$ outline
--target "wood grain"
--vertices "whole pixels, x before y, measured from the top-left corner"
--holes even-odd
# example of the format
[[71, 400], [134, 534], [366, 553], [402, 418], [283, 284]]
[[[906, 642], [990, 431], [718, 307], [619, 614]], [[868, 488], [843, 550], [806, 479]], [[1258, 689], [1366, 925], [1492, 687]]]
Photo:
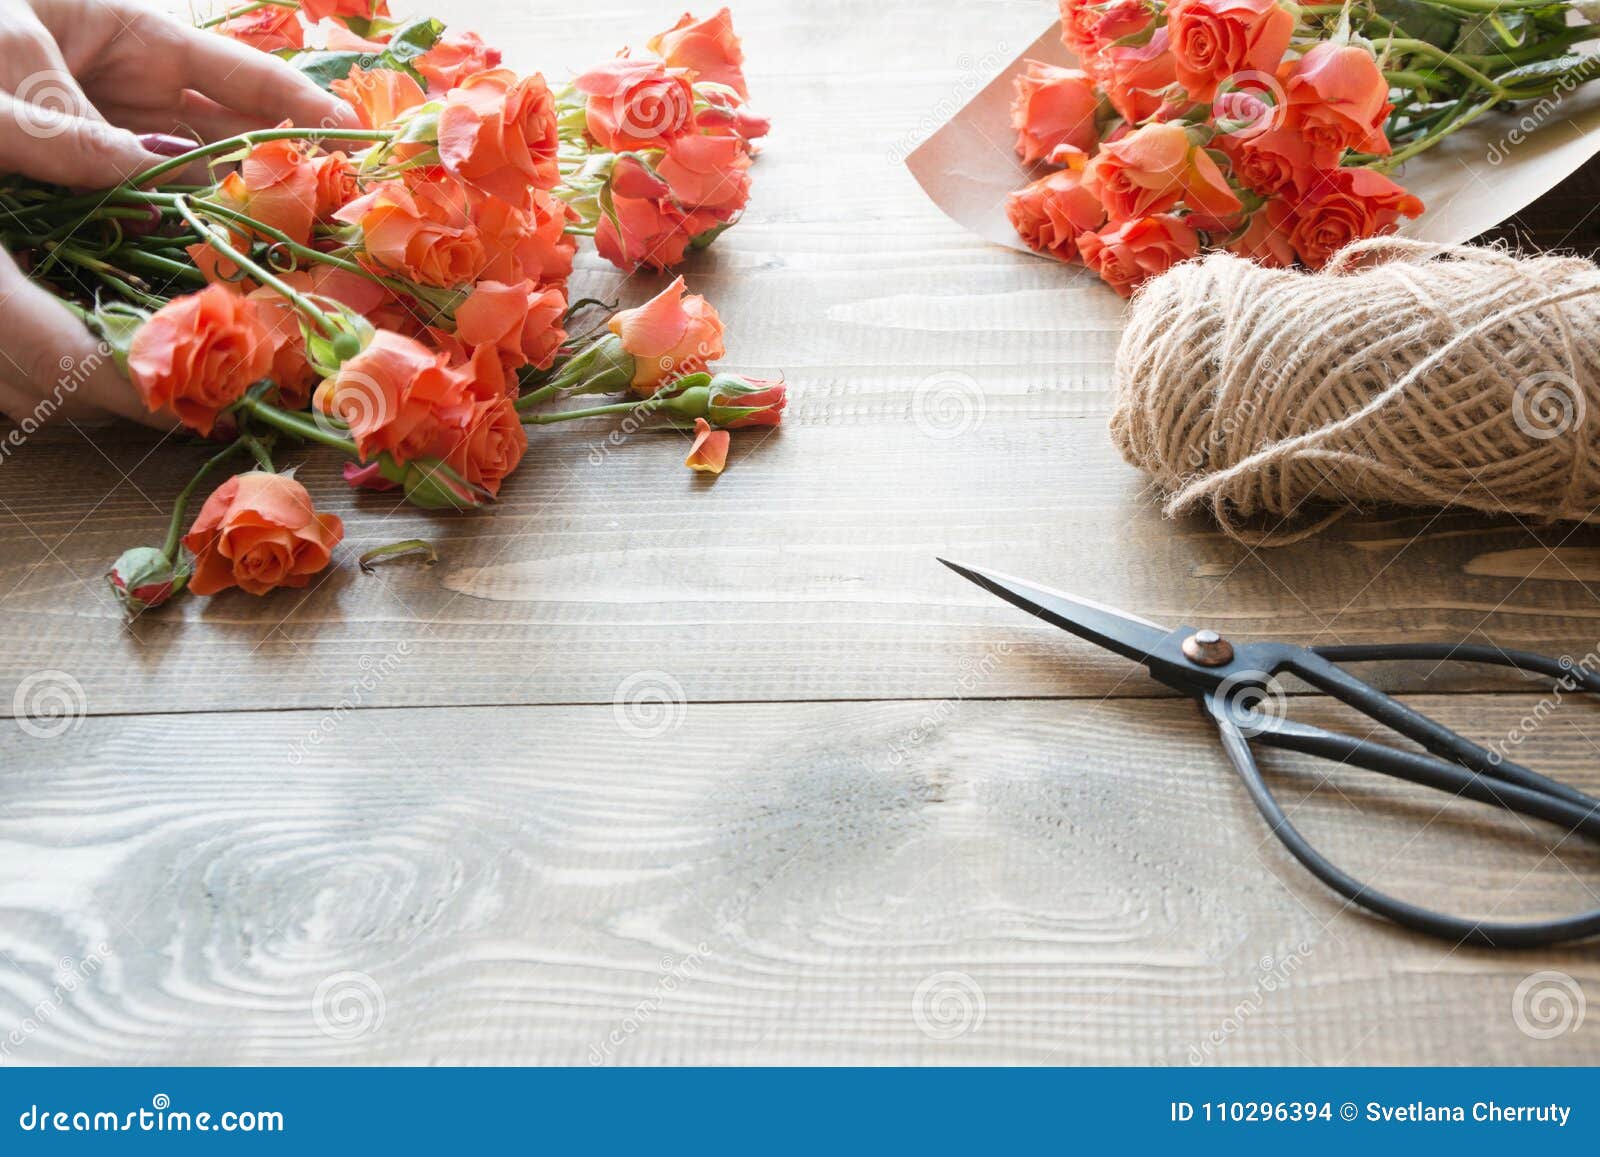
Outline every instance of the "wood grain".
[[[1600, 1043], [1592, 1023], [1541, 1041], [1519, 1030], [1513, 996], [1530, 973], [1557, 968], [1596, 997], [1600, 976], [1590, 949], [1500, 954], [1425, 941], [1343, 908], [1273, 843], [1192, 707], [1178, 703], [962, 703], [843, 704], [461, 709], [91, 719], [57, 739], [2, 738], [8, 805], [0, 816], [0, 939], [14, 968], [0, 968], [0, 1025], [22, 1021], [69, 969], [100, 953], [102, 964], [8, 1056], [18, 1062], [1095, 1063], [1597, 1063]], [[1595, 906], [1600, 853], [1570, 846], [1541, 861], [1560, 833], [1532, 832], [1476, 804], [1441, 808], [1429, 793], [1345, 773], [1308, 794], [1328, 767], [1297, 759], [1277, 762], [1279, 787], [1298, 824], [1348, 867], [1416, 900], [1505, 915]], [[1588, 711], [1576, 706], [1549, 719], [1532, 744], [1536, 764], [1591, 790], [1600, 789]], [[1458, 696], [1424, 698], [1419, 709], [1487, 738], [1513, 728], [1532, 697]], [[1295, 718], [1339, 725], [1346, 716], [1301, 700]]]
[[[202, 453], [129, 428], [45, 431], [0, 463], [0, 715], [0, 887], [0, 1063], [560, 1062], [565, 1063], [1600, 1063], [1596, 1021], [1540, 1039], [1523, 986], [1552, 969], [1592, 1001], [1600, 991], [1592, 950], [1497, 954], [1433, 944], [1342, 909], [1266, 836], [1204, 725], [1131, 667], [997, 604], [933, 564], [937, 553], [1028, 575], [1165, 620], [1311, 642], [1470, 638], [1581, 655], [1600, 647], [1596, 530], [1399, 510], [1350, 519], [1322, 538], [1277, 552], [1245, 551], [1201, 521], [1169, 522], [1104, 436], [1120, 303], [1077, 273], [969, 239], [924, 199], [899, 159], [1039, 31], [1048, 5], [810, 2], [740, 1], [756, 101], [775, 118], [748, 216], [686, 271], [728, 321], [731, 367], [787, 374], [795, 402], [780, 434], [738, 440], [730, 470], [714, 484], [683, 471], [674, 434], [611, 444], [606, 426], [543, 433], [492, 516], [439, 519], [343, 488], [329, 457], [307, 454], [301, 476], [351, 527], [336, 570], [307, 593], [194, 600], [124, 625], [99, 582], [117, 552], [160, 535], [166, 505]], [[1465, 804], [1449, 810], [1400, 785], [1320, 774], [1291, 758], [1277, 782], [1302, 825], [1344, 864], [1407, 896], [1468, 911], [1569, 910], [1598, 903], [1600, 857]], [[1440, 720], [1498, 742], [1538, 717], [1528, 762], [1599, 790], [1592, 717], [1498, 674], [1379, 670]], [[510, 63], [564, 75], [677, 15], [655, 4], [606, 4], [580, 25], [556, 7], [467, 0], [449, 14], [507, 47]], [[1591, 251], [1600, 246], [1600, 170], [1590, 166], [1507, 226], [1504, 236]], [[437, 543], [441, 562], [356, 571], [356, 553], [419, 535]], [[578, 290], [642, 300], [661, 280], [623, 279], [588, 261]], [[1295, 718], [1350, 724], [1315, 696], [1294, 697]], [[54, 695], [67, 717], [30, 717], [29, 705]]]
[[[1251, 553], [1197, 520], [1170, 524], [1105, 438], [1108, 378], [1122, 304], [1074, 270], [982, 245], [940, 216], [897, 162], [904, 149], [1033, 36], [1045, 16], [1026, 5], [965, 5], [930, 22], [911, 5], [742, 5], [754, 91], [777, 125], [756, 169], [756, 196], [748, 216], [687, 272], [728, 319], [732, 365], [787, 374], [796, 400], [781, 434], [739, 438], [729, 472], [713, 484], [680, 469], [681, 440], [671, 433], [609, 444], [610, 426], [536, 431], [529, 461], [492, 515], [439, 519], [345, 490], [329, 457], [312, 453], [303, 476], [351, 526], [339, 567], [310, 593], [194, 600], [124, 626], [99, 577], [122, 548], [159, 537], [165, 506], [200, 456], [127, 429], [36, 437], [0, 467], [0, 691], [45, 667], [75, 676], [93, 713], [334, 705], [359, 661], [413, 640], [418, 658], [368, 700], [374, 705], [605, 702], [628, 673], [666, 663], [695, 700], [939, 697], [999, 640], [1015, 651], [983, 695], [1153, 694], [1119, 665], [999, 607], [933, 564], [936, 553], [1033, 576], [1167, 620], [1205, 622], [1239, 635], [1358, 642], [1406, 635], [1586, 653], [1600, 638], [1600, 604], [1586, 570], [1600, 531], [1450, 515], [1375, 514], [1295, 549]], [[660, 22], [630, 6], [578, 30], [557, 13], [499, 1], [464, 5], [462, 18], [555, 74], [606, 53], [621, 29]], [[436, 541], [443, 561], [433, 570], [400, 565], [363, 578], [350, 562], [364, 548], [416, 535]], [[1594, 238], [1583, 185], [1528, 213], [1555, 242]], [[581, 291], [644, 297], [661, 279], [622, 280], [590, 262]], [[1505, 687], [1499, 676], [1468, 672], [1441, 686]], [[914, 38], [887, 60], [876, 47], [889, 34]], [[1420, 672], [1390, 672], [1392, 686], [1421, 688]]]

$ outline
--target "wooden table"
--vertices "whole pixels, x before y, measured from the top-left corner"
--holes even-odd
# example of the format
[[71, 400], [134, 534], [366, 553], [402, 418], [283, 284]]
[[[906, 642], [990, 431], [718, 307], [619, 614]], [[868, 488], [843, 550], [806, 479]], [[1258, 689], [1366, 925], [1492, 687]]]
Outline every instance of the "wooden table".
[[[0, 1033], [0, 1060], [39, 1062], [1567, 1063], [1600, 1061], [1600, 1012], [1575, 1025], [1581, 995], [1600, 996], [1594, 948], [1502, 954], [1421, 940], [1341, 906], [1272, 842], [1196, 712], [1117, 659], [1032, 622], [934, 565], [936, 553], [1040, 578], [1159, 618], [1308, 641], [1480, 638], [1578, 655], [1600, 645], [1600, 534], [1591, 529], [1409, 511], [1348, 520], [1320, 539], [1277, 551], [1249, 551], [1199, 521], [1167, 522], [1104, 431], [1120, 302], [1065, 268], [980, 244], [939, 214], [900, 166], [903, 155], [1041, 29], [1048, 5], [740, 2], [753, 91], [776, 122], [747, 218], [686, 270], [730, 324], [730, 366], [787, 373], [794, 401], [780, 434], [739, 438], [727, 473], [714, 482], [681, 469], [682, 442], [669, 433], [607, 445], [608, 426], [542, 431], [494, 514], [438, 518], [342, 488], [332, 459], [309, 453], [301, 474], [350, 524], [339, 567], [308, 592], [191, 600], [126, 625], [99, 577], [120, 549], [158, 538], [167, 504], [202, 453], [130, 428], [39, 434], [0, 466], [0, 706], [64, 689], [83, 717], [0, 726]], [[1600, 855], [1516, 823], [1352, 773], [1283, 757], [1275, 782], [1325, 849], [1403, 895], [1486, 914], [1578, 909], [1600, 903]], [[1491, 741], [1540, 717], [1519, 756], [1600, 790], [1594, 709], [1506, 677], [1394, 670], [1382, 678], [1428, 713]], [[508, 48], [511, 63], [563, 73], [667, 23], [666, 4], [607, 4], [576, 29], [551, 5], [472, 0], [459, 18]], [[1600, 242], [1593, 172], [1579, 175], [1522, 216], [1538, 241], [1593, 250]], [[357, 571], [361, 550], [411, 536], [434, 540], [441, 562]], [[620, 278], [589, 260], [581, 288], [641, 300], [663, 281]], [[1350, 716], [1311, 695], [1294, 698], [1296, 716], [1347, 725]]]

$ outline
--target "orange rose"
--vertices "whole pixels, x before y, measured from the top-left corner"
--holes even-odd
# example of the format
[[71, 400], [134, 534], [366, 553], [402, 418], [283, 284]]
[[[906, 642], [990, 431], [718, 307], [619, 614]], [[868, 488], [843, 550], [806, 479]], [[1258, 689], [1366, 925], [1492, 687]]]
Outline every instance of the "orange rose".
[[717, 93], [701, 93], [702, 102], [695, 116], [694, 129], [708, 135], [738, 137], [750, 151], [754, 141], [770, 132], [770, 119], [757, 114], [733, 99]]
[[1233, 172], [1246, 187], [1265, 196], [1300, 190], [1315, 178], [1310, 146], [1300, 134], [1289, 128], [1271, 130], [1250, 137], [1218, 136], [1214, 142], [1231, 160]]
[[526, 433], [513, 398], [503, 392], [497, 397], [476, 402], [464, 430], [450, 434], [451, 445], [441, 456], [447, 465], [469, 483], [483, 488], [492, 495], [497, 494], [502, 481], [518, 466], [527, 446]]
[[1016, 75], [1010, 122], [1017, 133], [1016, 150], [1027, 165], [1045, 159], [1058, 145], [1067, 144], [1088, 153], [1098, 142], [1096, 115], [1100, 101], [1093, 80], [1082, 70], [1056, 67], [1036, 60], [1028, 60], [1022, 73]]
[[267, 7], [228, 18], [215, 29], [221, 34], [263, 52], [276, 52], [287, 49], [296, 50], [304, 47], [304, 29], [293, 7]]
[[752, 163], [738, 137], [690, 134], [672, 140], [656, 165], [656, 171], [669, 187], [672, 196], [684, 209], [706, 209], [725, 219], [743, 209], [749, 197], [750, 181], [747, 171]]
[[1347, 148], [1374, 155], [1388, 155], [1391, 149], [1383, 127], [1392, 106], [1388, 100], [1389, 86], [1371, 52], [1354, 44], [1318, 43], [1288, 69], [1285, 85], [1288, 105], [1288, 122], [1309, 144], [1318, 168], [1333, 168]]
[[1193, 145], [1183, 125], [1171, 122], [1149, 123], [1119, 140], [1108, 142], [1088, 161], [1083, 182], [1096, 193], [1113, 221], [1132, 220], [1168, 210], [1183, 200], [1191, 208], [1217, 218], [1237, 212], [1241, 206], [1215, 161], [1206, 150]]
[[311, 159], [311, 164], [315, 178], [315, 216], [318, 221], [330, 219], [336, 211], [359, 194], [356, 170], [344, 152], [335, 152]]
[[463, 343], [472, 346], [488, 345], [496, 348], [507, 366], [513, 369], [529, 363], [539, 369], [548, 369], [566, 338], [562, 323], [567, 303], [563, 290], [556, 286], [542, 287], [531, 280], [512, 285], [487, 280], [479, 282], [455, 311], [456, 335]]
[[1162, 92], [1177, 81], [1173, 57], [1170, 51], [1168, 29], [1164, 26], [1156, 29], [1145, 44], [1108, 46], [1097, 55], [1096, 68], [1111, 104], [1120, 116], [1131, 125], [1136, 125], [1154, 115], [1163, 103]]
[[502, 58], [501, 50], [486, 45], [475, 32], [441, 36], [429, 50], [411, 62], [413, 66], [424, 78], [430, 95], [440, 94], [456, 86], [463, 78], [498, 66]]
[[1078, 238], [1078, 246], [1085, 263], [1122, 296], [1127, 297], [1146, 279], [1164, 272], [1173, 265], [1195, 255], [1199, 249], [1199, 239], [1195, 231], [1182, 220], [1168, 213], [1112, 225], [1096, 233], [1087, 233]]
[[608, 329], [619, 338], [623, 348], [635, 361], [632, 383], [636, 391], [648, 397], [662, 382], [703, 369], [707, 363], [723, 356], [723, 326], [714, 308], [700, 295], [685, 295], [684, 278], [678, 277], [667, 289], [640, 307], [618, 312], [609, 320]]
[[1296, 18], [1277, 4], [1276, 0], [1175, 0], [1166, 11], [1177, 79], [1192, 100], [1206, 102], [1213, 98], [1220, 83], [1231, 76], [1251, 71], [1274, 75], [1289, 45]]
[[343, 522], [335, 515], [317, 513], [305, 488], [287, 475], [255, 471], [232, 477], [210, 495], [182, 543], [194, 556], [194, 570], [187, 587], [194, 595], [210, 595], [235, 586], [257, 596], [279, 587], [304, 588], [311, 576], [329, 565], [332, 549], [343, 539]]
[[1303, 263], [1318, 269], [1336, 252], [1351, 242], [1391, 232], [1401, 217], [1416, 217], [1424, 211], [1423, 202], [1383, 175], [1363, 168], [1340, 168], [1322, 175], [1295, 208], [1295, 223], [1289, 239]]
[[659, 59], [619, 57], [576, 78], [573, 87], [586, 95], [586, 130], [603, 148], [615, 152], [663, 147], [667, 141], [685, 132], [691, 123], [693, 108], [692, 84], [682, 69], [668, 69]]
[[355, 109], [364, 128], [382, 128], [391, 125], [404, 113], [426, 102], [427, 97], [414, 79], [404, 72], [388, 69], [366, 70], [353, 66], [345, 78], [333, 80], [331, 90]]
[[725, 467], [731, 440], [731, 436], [727, 430], [713, 429], [705, 418], [696, 418], [694, 425], [694, 438], [684, 465], [698, 472], [720, 474]]
[[276, 345], [255, 303], [224, 286], [212, 285], [197, 292], [173, 299], [151, 316], [132, 337], [127, 360], [128, 372], [149, 411], [168, 407], [182, 423], [204, 435], [210, 434], [220, 411], [239, 399], [249, 386], [269, 375]]
[[459, 375], [452, 372], [442, 355], [407, 337], [380, 329], [361, 353], [344, 361], [335, 376], [323, 382], [316, 392], [314, 406], [346, 423], [362, 460], [370, 460], [385, 452], [401, 462], [433, 453], [445, 429], [464, 429], [474, 406]]
[[300, 8], [308, 21], [315, 23], [325, 19], [337, 19], [358, 18], [368, 21], [389, 15], [387, 0], [301, 0]]
[[1076, 240], [1080, 235], [1098, 230], [1105, 223], [1106, 213], [1095, 193], [1083, 184], [1081, 172], [1068, 168], [1052, 173], [1009, 195], [1006, 208], [1008, 219], [1030, 248], [1065, 262], [1078, 257]]
[[715, 216], [706, 212], [685, 212], [674, 205], [668, 197], [633, 197], [614, 192], [611, 215], [603, 215], [597, 223], [594, 237], [596, 252], [619, 268], [630, 273], [642, 265], [664, 270], [680, 263], [694, 238], [720, 224]]
[[560, 179], [557, 157], [559, 134], [554, 100], [543, 77], [536, 73], [520, 78], [508, 69], [496, 69], [468, 76], [446, 94], [438, 128], [438, 148], [443, 167], [465, 182], [514, 204], [524, 204], [529, 186], [551, 189]]
[[730, 12], [725, 6], [711, 17], [699, 21], [686, 12], [672, 28], [649, 38], [647, 48], [661, 57], [669, 67], [690, 69], [698, 80], [728, 85], [743, 98], [748, 98], [746, 82], [742, 72], [743, 54], [740, 40], [734, 32]]
[[1282, 200], [1269, 200], [1251, 215], [1244, 226], [1225, 246], [1228, 251], [1272, 268], [1286, 268], [1295, 264], [1296, 256], [1289, 239], [1289, 231], [1292, 227], [1292, 212]]
[[489, 259], [473, 214], [472, 198], [455, 181], [423, 175], [409, 184], [398, 181], [383, 182], [333, 214], [336, 220], [361, 227], [361, 259], [379, 272], [394, 273], [424, 285], [442, 287], [462, 285], [477, 279]]
[[[269, 375], [278, 388], [280, 404], [286, 409], [301, 410], [308, 404], [320, 376], [309, 364], [298, 310], [278, 291], [269, 287], [261, 287], [249, 293], [246, 299], [253, 304], [261, 320], [272, 351]], [[302, 272], [287, 275], [297, 289], [311, 289], [311, 277]]]
[[577, 245], [576, 237], [565, 232], [566, 225], [577, 218], [576, 212], [550, 192], [531, 188], [526, 206], [518, 207], [491, 195], [474, 198], [472, 218], [488, 258], [476, 276], [508, 283], [530, 280], [546, 283], [564, 280], [571, 272]]

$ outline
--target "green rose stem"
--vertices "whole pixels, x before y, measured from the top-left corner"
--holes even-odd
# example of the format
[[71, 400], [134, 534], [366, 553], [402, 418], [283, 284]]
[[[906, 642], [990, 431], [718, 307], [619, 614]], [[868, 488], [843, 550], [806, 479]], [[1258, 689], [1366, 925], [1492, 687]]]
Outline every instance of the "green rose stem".
[[[243, 435], [203, 464], [176, 498], [168, 529], [161, 551], [170, 566], [176, 567], [175, 557], [181, 537], [183, 525], [189, 504], [200, 483], [218, 466], [235, 453], [256, 440]], [[174, 593], [187, 583], [188, 574], [179, 575], [174, 587]], [[267, 463], [270, 469], [270, 456]]]
[[563, 411], [536, 413], [523, 413], [520, 418], [523, 424], [548, 424], [590, 418], [623, 415], [634, 415], [645, 416], [674, 400], [672, 396], [659, 394], [645, 399]]
[[341, 331], [328, 314], [309, 299], [254, 261], [237, 250], [191, 209], [183, 196], [175, 200], [175, 207], [188, 223], [205, 237], [207, 244], [247, 271], [264, 285], [270, 286], [286, 298], [329, 339], [339, 338]]
[[251, 395], [247, 395], [235, 404], [235, 408], [269, 426], [302, 440], [321, 444], [336, 450], [358, 463], [361, 459], [354, 442], [320, 426], [313, 420], [300, 413], [293, 413], [279, 409]]
[[13, 216], [70, 212], [82, 209], [96, 210], [107, 204], [120, 203], [171, 205], [175, 197], [185, 193], [202, 191], [206, 186], [176, 185], [163, 192], [154, 192], [141, 188], [162, 176], [202, 159], [273, 140], [339, 140], [374, 142], [392, 140], [395, 130], [377, 129], [347, 129], [287, 127], [251, 131], [206, 144], [153, 166], [118, 186], [64, 199], [45, 199], [15, 210]]
[[254, 0], [254, 2], [226, 11], [222, 14], [196, 25], [197, 28], [206, 29], [219, 25], [231, 19], [270, 7], [276, 7], [293, 9], [299, 7], [295, 0]]
[[203, 199], [195, 199], [194, 204], [209, 212], [222, 217], [271, 239], [293, 255], [347, 271], [397, 292], [413, 296], [417, 295], [417, 287], [407, 282], [376, 274], [356, 262], [317, 250], [297, 242], [281, 231], [232, 208]]

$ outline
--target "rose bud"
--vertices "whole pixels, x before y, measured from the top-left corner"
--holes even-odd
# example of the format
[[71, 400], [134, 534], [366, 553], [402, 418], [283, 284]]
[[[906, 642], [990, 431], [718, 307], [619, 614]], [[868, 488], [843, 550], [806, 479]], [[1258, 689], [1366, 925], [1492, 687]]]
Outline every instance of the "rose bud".
[[136, 615], [145, 609], [162, 605], [172, 596], [177, 581], [172, 562], [159, 549], [148, 547], [136, 547], [124, 552], [116, 561], [106, 576], [116, 596], [130, 615]]
[[495, 500], [494, 495], [487, 490], [468, 481], [440, 459], [432, 457], [418, 458], [400, 464], [386, 453], [379, 458], [381, 476], [403, 487], [406, 501], [420, 508], [430, 510], [471, 510], [490, 504]]
[[616, 313], [607, 324], [611, 333], [595, 340], [564, 363], [546, 387], [572, 394], [614, 391], [632, 386], [637, 393], [647, 397], [664, 383], [698, 371], [724, 354], [722, 340], [723, 326], [714, 308], [700, 295], [685, 295], [683, 277], [678, 277], [665, 291], [641, 306]]

